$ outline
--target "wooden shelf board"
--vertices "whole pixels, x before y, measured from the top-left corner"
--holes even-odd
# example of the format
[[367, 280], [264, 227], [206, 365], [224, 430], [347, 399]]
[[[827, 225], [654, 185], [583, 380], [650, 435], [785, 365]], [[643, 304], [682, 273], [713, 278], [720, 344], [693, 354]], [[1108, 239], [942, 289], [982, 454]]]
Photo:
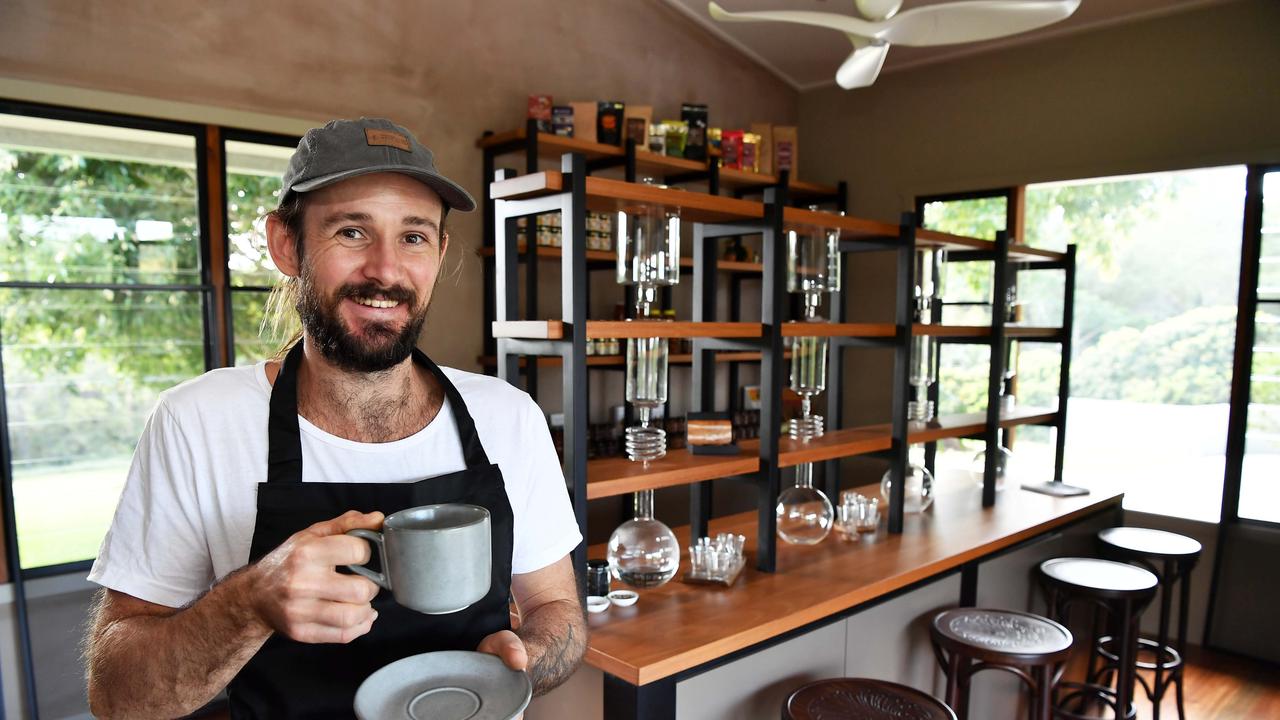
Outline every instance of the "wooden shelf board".
[[1053, 338], [1059, 336], [1062, 332], [1062, 328], [1058, 327], [1044, 327], [1013, 325], [1005, 325], [1005, 337], [1017, 339], [1020, 338]]
[[899, 226], [891, 224], [849, 216], [845, 216], [791, 207], [786, 207], [784, 211], [784, 221], [791, 223], [812, 225], [827, 228], [836, 228], [840, 230], [842, 239], [899, 238]]
[[763, 274], [763, 264], [754, 262], [723, 260], [716, 260], [717, 269], [721, 271], [741, 273], [752, 273]]
[[494, 338], [511, 338], [557, 340], [564, 339], [564, 325], [563, 321], [547, 320], [532, 320], [528, 321], [493, 321], [490, 329]]
[[874, 338], [895, 337], [897, 329], [896, 325], [889, 323], [838, 323], [816, 322], [787, 322], [782, 324], [782, 336], [787, 337], [859, 337]]
[[[606, 338], [648, 338], [652, 337], [683, 338], [757, 338], [762, 336], [762, 326], [758, 323], [732, 322], [613, 321], [592, 320], [587, 322], [586, 335], [587, 339]], [[565, 339], [564, 322], [557, 320], [538, 320], [534, 321], [493, 321], [492, 332], [495, 338], [539, 339], [558, 340]]]
[[[586, 141], [581, 139], [556, 135], [552, 133], [538, 132], [538, 141], [540, 154], [546, 157], [556, 157], [566, 152], [576, 152], [584, 154], [590, 160], [609, 157], [620, 157], [626, 154], [622, 147], [600, 143]], [[528, 138], [524, 127], [516, 130], [504, 132], [482, 137], [476, 141], [476, 146], [481, 149]]]
[[1009, 259], [1014, 260], [1028, 262], [1049, 262], [1066, 260], [1066, 253], [1033, 247], [1020, 244], [1011, 244], [1009, 248]]
[[[715, 362], [759, 362], [763, 356], [761, 352], [714, 352]], [[625, 355], [590, 355], [585, 359], [588, 367], [625, 367]], [[564, 363], [560, 356], [537, 356], [537, 367], [559, 367]], [[691, 365], [693, 361], [693, 354], [684, 353], [682, 354], [670, 354], [668, 360], [670, 365]], [[497, 356], [483, 355], [477, 357], [477, 363], [482, 367], [491, 368], [497, 365]], [[520, 367], [526, 366], [525, 355], [520, 358]], [[784, 359], [789, 359], [792, 354], [788, 351], [783, 353]]]
[[761, 338], [763, 327], [758, 323], [733, 322], [636, 321], [587, 321], [587, 338], [628, 338], [651, 337], [684, 338], [706, 337], [711, 338]]
[[589, 461], [587, 471], [587, 500], [632, 493], [641, 490], [668, 487], [757, 472], [759, 465], [758, 454], [743, 451], [733, 456], [709, 455], [694, 455], [686, 449], [670, 450], [664, 458], [646, 464], [631, 461], [624, 457], [606, 458]]
[[[601, 262], [616, 263], [616, 254], [611, 251], [587, 249], [585, 253], [586, 259], [593, 262]], [[535, 253], [537, 258], [552, 260], [560, 260], [563, 255], [563, 248], [551, 246], [536, 246]], [[477, 254], [484, 257], [493, 257], [497, 254], [494, 247], [482, 247], [477, 249]], [[522, 257], [527, 249], [525, 243], [518, 243], [517, 251]]]
[[[756, 569], [757, 514], [745, 513], [711, 521], [710, 533], [731, 532], [746, 535], [748, 564], [736, 584], [728, 588], [688, 584], [676, 580], [658, 588], [643, 590], [637, 605], [588, 616], [590, 635], [586, 659], [589, 664], [637, 686], [651, 683], [856, 607], [1097, 512], [1119, 508], [1123, 494], [1095, 489], [1091, 496], [1055, 498], [1010, 488], [998, 494], [995, 507], [982, 509], [980, 495], [972, 486], [960, 485], [939, 490], [935, 503], [926, 513], [906, 515], [903, 534], [890, 535], [883, 528], [852, 543], [831, 536], [815, 546], [778, 545], [778, 573], [760, 573]], [[690, 540], [687, 526], [675, 529], [683, 546]], [[588, 548], [588, 557], [604, 557], [603, 544]], [[878, 485], [859, 489], [865, 494], [878, 495]]]
[[637, 204], [679, 208], [682, 220], [692, 222], [731, 222], [757, 220], [764, 218], [764, 207], [762, 203], [671, 188], [665, 188], [591, 176], [587, 178], [586, 187], [588, 209], [599, 212], [612, 212]]
[[564, 186], [563, 174], [559, 171], [543, 171], [491, 182], [489, 187], [490, 197], [495, 200], [516, 200], [532, 198], [555, 193], [563, 192]]
[[945, 337], [989, 337], [991, 330], [990, 325], [964, 326], [937, 324], [927, 324], [915, 323], [912, 330], [913, 335], [923, 335]]
[[799, 197], [818, 196], [826, 196], [838, 194], [838, 187], [829, 185], [804, 181], [796, 179], [789, 180], [789, 191], [793, 198]]
[[[986, 413], [967, 413], [941, 416], [929, 424], [911, 423], [908, 430], [909, 443], [933, 442], [944, 439], [966, 437], [982, 433], [986, 427]], [[1016, 408], [1010, 413], [1002, 413], [999, 425], [1003, 428], [1049, 422], [1056, 418], [1056, 411], [1028, 406]]]
[[922, 228], [915, 228], [916, 246], [943, 248], [950, 250], [993, 250], [995, 246], [994, 242], [978, 238], [963, 236]]
[[679, 173], [708, 172], [707, 163], [699, 161], [658, 154], [637, 148], [636, 163], [638, 173], [642, 175], [650, 173], [661, 175]]
[[892, 448], [892, 435], [888, 425], [871, 426], [827, 431], [823, 436], [805, 441], [797, 440], [784, 436], [779, 440], [779, 467], [788, 467], [804, 463], [818, 462], [886, 450]]
[[[991, 327], [987, 325], [978, 325], [966, 326], [939, 324], [925, 324], [915, 323], [912, 331], [914, 335], [925, 335], [943, 337], [989, 337], [991, 333]], [[1061, 334], [1062, 328], [1014, 325], [1006, 325], [1004, 329], [1006, 338], [1014, 339], [1025, 338], [1054, 338]]]

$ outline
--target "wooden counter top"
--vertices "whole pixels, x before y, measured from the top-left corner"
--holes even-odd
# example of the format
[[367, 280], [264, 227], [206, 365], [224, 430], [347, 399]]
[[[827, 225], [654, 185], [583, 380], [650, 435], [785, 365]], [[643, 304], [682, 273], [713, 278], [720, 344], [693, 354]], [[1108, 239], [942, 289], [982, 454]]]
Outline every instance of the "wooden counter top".
[[[711, 532], [737, 532], [747, 536], [748, 566], [732, 588], [685, 584], [678, 577], [661, 588], [641, 591], [640, 601], [631, 608], [614, 607], [601, 614], [589, 614], [590, 638], [585, 661], [634, 685], [648, 684], [849, 609], [1106, 508], [1120, 506], [1122, 493], [1096, 491], [1084, 497], [1055, 498], [1010, 487], [999, 494], [995, 507], [983, 510], [977, 488], [955, 487], [941, 494], [927, 513], [906, 516], [902, 535], [889, 535], [884, 528], [856, 542], [844, 542], [834, 533], [817, 546], [802, 547], [779, 543], [777, 574], [760, 573], [754, 569], [756, 513], [746, 513], [712, 521]], [[688, 527], [675, 528], [683, 549], [681, 574], [687, 566]], [[591, 546], [589, 557], [604, 557], [603, 545]], [[860, 489], [865, 494], [878, 494], [878, 486]]]

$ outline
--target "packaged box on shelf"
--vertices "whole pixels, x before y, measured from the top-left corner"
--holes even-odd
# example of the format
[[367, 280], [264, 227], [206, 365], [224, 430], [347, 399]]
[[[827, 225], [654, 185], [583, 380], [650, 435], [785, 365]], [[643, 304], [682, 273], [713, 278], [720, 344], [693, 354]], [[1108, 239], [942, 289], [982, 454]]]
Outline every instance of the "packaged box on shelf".
[[683, 103], [682, 108], [682, 120], [686, 123], [687, 135], [683, 154], [685, 158], [696, 160], [705, 160], [707, 156], [707, 144], [708, 110], [705, 104]]
[[551, 95], [528, 95], [528, 112], [527, 117], [537, 121], [537, 129], [541, 132], [552, 132], [552, 114], [553, 100]]
[[624, 140], [635, 140], [637, 150], [648, 151], [648, 141], [653, 112], [651, 106], [643, 105], [627, 105], [625, 109], [625, 129]]
[[792, 179], [798, 178], [798, 132], [795, 126], [775, 126], [772, 128], [773, 164], [774, 172], [780, 172], [784, 170], [788, 170]]
[[757, 172], [770, 175], [774, 173], [774, 159], [772, 139], [772, 126], [767, 123], [751, 123], [751, 133], [759, 138], [756, 155], [757, 159]]
[[721, 148], [722, 158], [721, 163], [722, 167], [739, 169], [743, 169], [742, 152], [744, 130], [723, 130], [721, 136]]
[[616, 145], [622, 145], [622, 133], [625, 108], [625, 104], [618, 101], [600, 101], [597, 106], [597, 112], [596, 141], [603, 144]]
[[595, 101], [588, 102], [574, 102], [568, 103], [572, 110], [574, 123], [574, 138], [588, 142], [597, 142], [597, 113], [598, 107]]
[[573, 108], [570, 106], [553, 106], [551, 114], [552, 129], [555, 135], [566, 137], [574, 137], [574, 125]]

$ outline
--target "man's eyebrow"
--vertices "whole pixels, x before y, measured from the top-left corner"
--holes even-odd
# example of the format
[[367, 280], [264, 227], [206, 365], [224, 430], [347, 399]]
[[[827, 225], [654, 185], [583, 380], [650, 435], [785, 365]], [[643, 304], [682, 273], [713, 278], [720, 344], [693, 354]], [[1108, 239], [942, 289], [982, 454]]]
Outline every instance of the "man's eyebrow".
[[[348, 211], [331, 213], [322, 220], [322, 227], [327, 228], [345, 222], [368, 223], [372, 221], [372, 216], [365, 212]], [[439, 226], [436, 221], [426, 217], [411, 215], [402, 217], [402, 223], [407, 226], [426, 227], [439, 233]]]
[[410, 226], [427, 227], [439, 234], [439, 224], [434, 220], [420, 216], [409, 215], [404, 217], [401, 222], [405, 225]]

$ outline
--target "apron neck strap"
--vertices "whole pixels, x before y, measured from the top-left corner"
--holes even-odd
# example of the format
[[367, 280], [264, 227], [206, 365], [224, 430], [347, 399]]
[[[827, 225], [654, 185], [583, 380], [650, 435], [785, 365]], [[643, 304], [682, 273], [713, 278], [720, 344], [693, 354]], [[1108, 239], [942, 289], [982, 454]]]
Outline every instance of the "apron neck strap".
[[[272, 388], [269, 407], [268, 434], [269, 445], [267, 482], [302, 482], [302, 451], [297, 407], [297, 377], [303, 354], [303, 341], [299, 340], [287, 353]], [[490, 463], [476, 432], [474, 422], [458, 391], [436, 364], [415, 347], [412, 352], [413, 361], [429, 370], [441, 385], [450, 404], [468, 469], [488, 467]]]

